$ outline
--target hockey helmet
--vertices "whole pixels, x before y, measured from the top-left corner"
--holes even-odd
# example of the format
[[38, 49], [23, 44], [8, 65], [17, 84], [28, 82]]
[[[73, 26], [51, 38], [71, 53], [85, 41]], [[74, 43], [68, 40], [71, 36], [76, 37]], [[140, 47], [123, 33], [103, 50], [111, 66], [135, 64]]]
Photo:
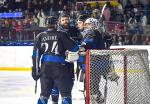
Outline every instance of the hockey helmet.
[[51, 25], [55, 25], [57, 23], [57, 19], [53, 16], [49, 16], [46, 20], [46, 24], [47, 26]]
[[87, 15], [80, 15], [77, 19], [77, 21], [81, 21], [85, 22], [88, 17]]

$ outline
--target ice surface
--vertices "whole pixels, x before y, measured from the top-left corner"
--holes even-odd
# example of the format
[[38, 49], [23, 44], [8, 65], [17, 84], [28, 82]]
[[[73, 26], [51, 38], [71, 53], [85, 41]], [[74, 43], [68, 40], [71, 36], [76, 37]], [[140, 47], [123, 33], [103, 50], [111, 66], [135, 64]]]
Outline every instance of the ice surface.
[[[37, 104], [37, 99], [39, 98], [40, 90], [40, 84], [38, 80], [38, 87], [37, 94], [34, 93], [35, 83], [31, 76], [31, 72], [27, 71], [0, 71], [0, 104]], [[83, 93], [78, 90], [83, 86], [81, 85], [83, 84], [78, 85], [76, 81], [72, 92], [73, 98], [73, 104], [84, 104], [84, 98]], [[61, 104], [61, 99], [60, 97], [59, 104]], [[51, 104], [51, 102], [49, 99], [49, 104]], [[79, 87], [80, 85], [81, 87]]]

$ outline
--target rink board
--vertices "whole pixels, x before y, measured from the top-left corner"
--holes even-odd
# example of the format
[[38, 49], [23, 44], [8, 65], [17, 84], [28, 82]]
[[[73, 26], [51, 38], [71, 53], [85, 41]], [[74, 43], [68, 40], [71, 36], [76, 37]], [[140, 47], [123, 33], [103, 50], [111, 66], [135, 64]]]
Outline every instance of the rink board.
[[[17, 71], [29, 71], [31, 70], [32, 62], [32, 53], [33, 47], [31, 46], [0, 46], [0, 70], [4, 70]], [[111, 46], [111, 48], [134, 48], [143, 49], [147, 49], [149, 53], [149, 64], [150, 62], [150, 47], [149, 45], [135, 46], [129, 45], [131, 46]]]

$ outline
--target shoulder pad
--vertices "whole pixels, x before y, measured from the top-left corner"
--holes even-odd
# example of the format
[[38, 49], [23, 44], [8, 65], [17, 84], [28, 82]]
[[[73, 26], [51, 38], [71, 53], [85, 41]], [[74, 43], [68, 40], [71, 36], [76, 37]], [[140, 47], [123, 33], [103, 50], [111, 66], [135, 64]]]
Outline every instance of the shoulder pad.
[[38, 38], [42, 35], [45, 34], [47, 34], [47, 32], [45, 31], [40, 33], [35, 37]]

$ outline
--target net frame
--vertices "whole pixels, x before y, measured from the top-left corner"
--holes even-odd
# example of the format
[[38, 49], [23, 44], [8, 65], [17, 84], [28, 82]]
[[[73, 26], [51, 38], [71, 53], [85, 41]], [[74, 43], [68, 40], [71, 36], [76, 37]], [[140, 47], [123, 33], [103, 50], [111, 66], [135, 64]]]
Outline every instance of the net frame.
[[[147, 58], [148, 56], [148, 51], [145, 49], [129, 49], [122, 48], [118, 49], [111, 49], [103, 50], [99, 50], [101, 54], [104, 54], [108, 52], [106, 51], [111, 51], [111, 54], [115, 54], [116, 53], [120, 54], [124, 56], [123, 59], [124, 63], [123, 61], [124, 65], [123, 66], [124, 71], [123, 69], [124, 77], [124, 104], [128, 104], [127, 93], [127, 72], [128, 74], [127, 69], [127, 60], [128, 62], [127, 57], [128, 53], [129, 54], [133, 55], [132, 54], [136, 53], [138, 54], [140, 59], [143, 61], [143, 59], [141, 55], [140, 54], [140, 53], [145, 52], [147, 52]], [[90, 89], [90, 51], [94, 51], [92, 50], [87, 50], [86, 53], [86, 104], [90, 104], [90, 95], [89, 97], [90, 91], [89, 91]], [[145, 67], [147, 74], [148, 72], [149, 81], [150, 79], [150, 72], [149, 67], [148, 65], [148, 70], [146, 65], [144, 62], [144, 69]]]

